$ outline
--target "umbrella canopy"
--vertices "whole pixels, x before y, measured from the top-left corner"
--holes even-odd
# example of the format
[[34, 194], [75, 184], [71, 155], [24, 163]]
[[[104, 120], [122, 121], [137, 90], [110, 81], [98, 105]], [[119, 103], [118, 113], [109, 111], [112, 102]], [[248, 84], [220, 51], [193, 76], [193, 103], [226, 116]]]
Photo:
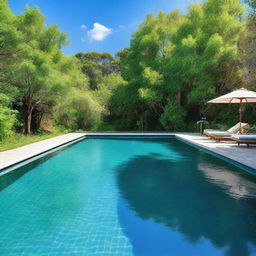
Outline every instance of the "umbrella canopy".
[[242, 88], [232, 92], [219, 97], [212, 100], [208, 101], [208, 103], [241, 103], [242, 100], [242, 102], [251, 103], [256, 103], [256, 92], [247, 90], [247, 89]]
[[256, 103], [256, 92], [247, 90], [247, 89], [242, 88], [240, 89], [239, 89], [224, 95], [209, 101], [207, 102], [210, 103], [240, 103], [240, 107], [239, 111], [240, 115], [240, 131], [241, 133], [242, 114], [242, 107], [243, 103]]

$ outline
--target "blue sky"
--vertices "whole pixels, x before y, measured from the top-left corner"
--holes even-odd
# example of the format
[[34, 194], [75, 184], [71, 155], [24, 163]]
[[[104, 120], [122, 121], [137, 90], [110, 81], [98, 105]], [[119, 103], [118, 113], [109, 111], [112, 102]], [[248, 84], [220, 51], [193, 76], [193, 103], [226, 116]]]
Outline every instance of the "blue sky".
[[23, 12], [26, 4], [30, 6], [38, 5], [46, 18], [46, 24], [58, 24], [61, 30], [68, 32], [68, 38], [72, 43], [62, 49], [68, 55], [72, 55], [80, 51], [87, 52], [95, 50], [101, 52], [106, 51], [114, 54], [121, 49], [129, 46], [131, 35], [136, 29], [139, 24], [144, 20], [146, 14], [151, 13], [157, 14], [160, 9], [167, 12], [176, 8], [180, 9], [182, 12], [186, 12], [186, 7], [194, 0], [9, 0], [9, 4], [13, 12], [17, 14]]

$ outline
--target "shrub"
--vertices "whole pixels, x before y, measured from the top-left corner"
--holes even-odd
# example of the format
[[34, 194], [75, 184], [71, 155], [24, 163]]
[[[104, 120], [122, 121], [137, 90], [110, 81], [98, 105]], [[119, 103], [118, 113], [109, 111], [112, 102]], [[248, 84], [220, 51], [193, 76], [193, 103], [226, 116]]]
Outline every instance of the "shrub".
[[252, 126], [251, 126], [247, 128], [244, 128], [243, 130], [245, 134], [256, 134], [256, 125]]
[[16, 118], [16, 111], [9, 108], [10, 100], [6, 95], [0, 93], [0, 141], [2, 141], [6, 138], [13, 134], [13, 128], [17, 121]]
[[174, 102], [169, 101], [164, 110], [164, 113], [161, 115], [160, 120], [161, 123], [166, 130], [171, 130], [173, 131], [182, 130], [184, 127], [185, 110], [178, 104], [177, 104]]
[[96, 130], [101, 121], [101, 113], [102, 109], [99, 105], [89, 94], [84, 94], [80, 93], [75, 93], [74, 96], [70, 97], [66, 99], [57, 106], [55, 110], [55, 120], [56, 124], [60, 126], [73, 131], [82, 130]]

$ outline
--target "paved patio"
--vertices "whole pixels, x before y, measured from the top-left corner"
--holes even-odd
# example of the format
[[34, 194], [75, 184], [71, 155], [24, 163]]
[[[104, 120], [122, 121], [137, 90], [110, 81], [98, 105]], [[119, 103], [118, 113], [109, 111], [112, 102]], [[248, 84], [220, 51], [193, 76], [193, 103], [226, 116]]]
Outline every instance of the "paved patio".
[[200, 147], [223, 156], [254, 169], [256, 170], [256, 147], [252, 145], [249, 149], [245, 146], [238, 147], [236, 143], [232, 142], [222, 142], [220, 143], [213, 141], [206, 137], [193, 133], [105, 133], [71, 133], [64, 135], [58, 136], [53, 138], [38, 142], [15, 149], [10, 150], [2, 152], [0, 152], [0, 170], [16, 164], [53, 149], [67, 144], [83, 138], [87, 135], [117, 135], [134, 136], [138, 135], [143, 136], [149, 135], [156, 136], [170, 135], [175, 136], [181, 140]]
[[197, 134], [176, 134], [175, 136], [181, 139], [182, 140], [200, 147], [228, 158], [242, 164], [254, 169], [256, 169], [256, 146], [251, 144], [249, 148], [247, 148], [246, 145], [242, 145], [238, 147], [237, 143], [230, 141], [216, 142], [204, 136]]

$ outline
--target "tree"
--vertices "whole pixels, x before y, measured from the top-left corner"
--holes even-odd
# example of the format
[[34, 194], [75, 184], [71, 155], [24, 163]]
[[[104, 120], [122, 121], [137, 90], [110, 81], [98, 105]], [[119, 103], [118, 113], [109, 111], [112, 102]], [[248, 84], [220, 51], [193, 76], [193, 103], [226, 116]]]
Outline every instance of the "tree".
[[[124, 56], [121, 60], [121, 65], [124, 78], [129, 81], [130, 85], [134, 90], [133, 94], [135, 94], [137, 101], [134, 102], [132, 107], [136, 112], [138, 126], [141, 129], [159, 130], [163, 129], [159, 122], [159, 118], [164, 109], [165, 101], [166, 89], [165, 73], [163, 72], [167, 57], [172, 46], [171, 45], [170, 39], [181, 23], [183, 18], [182, 14], [177, 11], [173, 11], [170, 15], [160, 12], [158, 16], [148, 15], [144, 23], [134, 35], [131, 41], [131, 45], [129, 50], [125, 52]], [[138, 104], [138, 109], [136, 110], [135, 102]]]
[[254, 0], [245, 0], [245, 3], [248, 4], [249, 7], [251, 8], [252, 14], [256, 14], [256, 1]]
[[60, 49], [63, 45], [67, 44], [66, 33], [60, 31], [56, 25], [45, 25], [44, 21], [45, 19], [37, 7], [33, 8], [26, 7], [25, 13], [16, 16], [11, 13], [7, 5], [6, 0], [0, 7], [1, 18], [3, 17], [0, 27], [0, 58], [4, 58], [6, 65], [0, 65], [0, 87], [3, 92], [8, 93], [15, 91], [14, 103], [21, 114], [24, 133], [30, 135], [32, 123], [36, 131], [40, 127], [40, 123], [45, 112], [51, 112], [58, 99], [67, 93], [71, 87], [83, 87], [87, 88], [88, 80], [80, 71], [80, 67], [77, 59], [73, 57], [68, 57], [64, 56]]
[[22, 32], [25, 43], [21, 45], [20, 56], [21, 61], [17, 66], [12, 78], [13, 84], [19, 88], [20, 95], [23, 109], [23, 124], [25, 134], [31, 134], [31, 122], [34, 109], [43, 104], [47, 104], [48, 98], [56, 89], [60, 85], [55, 83], [53, 75], [54, 71], [54, 59], [59, 52], [60, 46], [66, 43], [66, 35], [62, 32], [58, 30], [56, 26], [46, 26], [44, 23], [44, 18], [38, 8], [32, 8], [26, 7], [25, 13], [17, 17], [16, 21], [17, 25], [17, 30]]
[[[10, 10], [8, 6], [7, 0], [1, 0], [0, 3], [0, 89], [3, 90], [3, 86], [8, 87], [9, 78], [12, 68], [15, 65], [17, 57], [17, 53], [19, 52], [19, 46], [24, 42], [21, 31], [18, 31], [15, 23], [16, 17]], [[6, 91], [10, 88], [5, 88]]]
[[46, 25], [44, 17], [38, 8], [27, 8], [23, 14], [15, 15], [10, 11], [6, 0], [0, 0], [0, 92], [12, 101], [5, 108], [18, 110], [24, 132], [28, 134], [39, 129], [43, 118], [47, 115], [58, 124], [68, 129], [96, 129], [102, 121], [114, 123], [117, 129], [126, 130], [185, 130], [203, 115], [207, 114], [209, 118], [217, 120], [224, 117], [231, 120], [233, 116], [219, 106], [204, 106], [207, 100], [231, 90], [244, 84], [248, 87], [255, 88], [255, 11], [256, 7], [255, 0], [245, 0], [251, 7], [247, 23], [242, 20], [244, 9], [238, 0], [207, 0], [202, 3], [190, 5], [187, 14], [183, 14], [176, 10], [169, 13], [160, 12], [156, 17], [150, 13], [132, 36], [130, 47], [119, 51], [114, 57], [107, 52], [99, 53], [95, 51], [87, 53], [78, 53], [73, 57], [67, 57], [61, 51], [61, 47], [68, 43], [65, 33], [59, 30], [57, 25]]
[[92, 95], [94, 95], [94, 96], [104, 109], [104, 110], [107, 116], [109, 112], [108, 109], [108, 105], [111, 97], [113, 93], [116, 89], [125, 85], [126, 83], [122, 77], [123, 76], [113, 73], [103, 77], [101, 82], [98, 86], [98, 90], [92, 91]]
[[5, 95], [0, 93], [0, 141], [2, 141], [7, 137], [11, 135], [12, 135], [14, 126], [17, 122], [16, 117], [16, 111], [12, 110], [11, 109], [9, 105], [10, 105], [10, 99]]
[[[240, 20], [244, 10], [238, 0], [208, 0], [203, 3], [190, 5], [188, 13], [183, 16], [177, 9], [168, 14], [161, 12], [156, 17], [148, 15], [145, 21], [133, 35], [129, 49], [121, 60], [122, 74], [129, 84], [130, 89], [136, 100], [132, 102], [128, 100], [126, 108], [136, 110], [137, 114], [131, 113], [129, 118], [136, 117], [137, 121], [143, 129], [158, 130], [165, 129], [177, 130], [186, 128], [185, 124], [199, 119], [201, 114], [205, 112], [205, 101], [219, 94], [224, 93], [240, 85], [242, 80], [242, 74], [241, 61], [238, 49], [239, 38], [244, 28], [244, 23]], [[121, 109], [119, 114], [122, 118], [127, 118]], [[116, 98], [121, 93], [117, 91]], [[122, 107], [123, 101], [119, 101]]]
[[250, 9], [249, 12], [246, 23], [246, 29], [244, 34], [242, 39], [241, 37], [242, 45], [241, 49], [243, 61], [245, 73], [244, 77], [246, 85], [253, 90], [256, 90], [256, 53], [255, 49], [256, 43], [256, 1], [254, 0], [246, 0], [245, 3], [247, 3]]
[[[186, 122], [198, 120], [201, 114], [205, 114], [205, 109], [204, 105], [206, 101], [218, 95], [220, 95], [236, 87], [240, 86], [242, 78], [242, 72], [239, 53], [238, 52], [238, 44], [240, 35], [243, 31], [244, 24], [240, 21], [244, 10], [238, 0], [229, 1], [209, 0], [202, 4], [191, 5], [185, 21], [179, 29], [174, 39], [175, 48], [172, 54], [176, 57], [169, 60], [169, 67], [173, 72], [172, 87], [176, 86], [181, 97], [180, 100], [181, 105], [187, 110]], [[216, 111], [213, 116], [216, 116]]]
[[80, 60], [82, 67], [82, 71], [85, 75], [89, 77], [89, 82], [91, 91], [92, 90], [97, 90], [99, 85], [102, 81], [103, 77], [108, 75], [112, 73], [118, 74], [120, 73], [120, 69], [119, 62], [116, 58], [115, 60], [112, 55], [106, 52], [100, 53], [93, 51], [94, 52], [84, 53], [78, 53], [74, 56], [76, 57]]
[[96, 130], [101, 121], [101, 114], [102, 108], [99, 104], [89, 93], [85, 93], [77, 89], [72, 91], [72, 94], [68, 95], [62, 100], [59, 103], [56, 107], [54, 114], [56, 123], [62, 127], [74, 131], [81, 129], [86, 130]]

